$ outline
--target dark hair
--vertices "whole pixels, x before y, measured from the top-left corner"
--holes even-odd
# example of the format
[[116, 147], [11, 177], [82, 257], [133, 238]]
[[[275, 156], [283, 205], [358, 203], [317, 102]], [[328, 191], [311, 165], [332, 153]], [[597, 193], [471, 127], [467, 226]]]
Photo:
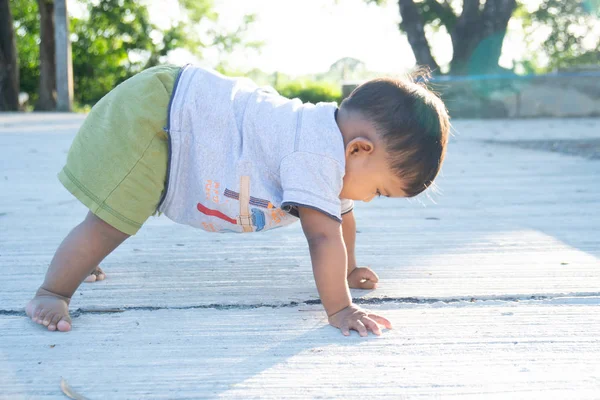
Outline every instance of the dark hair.
[[449, 117], [445, 106], [440, 98], [425, 85], [429, 75], [426, 70], [420, 70], [404, 79], [380, 78], [371, 80], [357, 87], [339, 106], [349, 111], [356, 111], [373, 123], [386, 144], [391, 169], [404, 183], [403, 191], [409, 198], [422, 192], [431, 185], [439, 171], [444, 157], [450, 129]]

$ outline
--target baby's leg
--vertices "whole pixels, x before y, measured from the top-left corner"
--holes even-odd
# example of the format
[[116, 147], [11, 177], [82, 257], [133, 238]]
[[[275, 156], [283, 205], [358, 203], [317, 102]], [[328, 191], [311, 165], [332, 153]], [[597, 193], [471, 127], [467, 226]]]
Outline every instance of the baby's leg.
[[49, 330], [69, 331], [71, 327], [71, 321], [68, 311], [69, 300], [83, 280], [92, 273], [102, 260], [130, 236], [107, 224], [89, 211], [84, 221], [73, 229], [63, 241], [57, 250], [46, 274], [44, 282], [34, 297], [26, 306], [26, 313], [34, 322], [47, 326]]

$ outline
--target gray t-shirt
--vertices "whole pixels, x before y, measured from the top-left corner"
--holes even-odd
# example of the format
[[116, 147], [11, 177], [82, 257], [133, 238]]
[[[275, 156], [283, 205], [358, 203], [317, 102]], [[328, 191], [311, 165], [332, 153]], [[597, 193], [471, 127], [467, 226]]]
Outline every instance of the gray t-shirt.
[[226, 77], [212, 70], [188, 66], [183, 69], [176, 82], [169, 109], [168, 131], [170, 142], [169, 170], [164, 198], [159, 206], [159, 210], [176, 222], [215, 232], [245, 232], [262, 231], [287, 225], [297, 220], [297, 206], [312, 207], [341, 222], [341, 214], [351, 211], [354, 203], [339, 199], [345, 170], [345, 160], [343, 138], [335, 120], [336, 103], [303, 104], [300, 100], [284, 98], [269, 88], [261, 88], [248, 79]]

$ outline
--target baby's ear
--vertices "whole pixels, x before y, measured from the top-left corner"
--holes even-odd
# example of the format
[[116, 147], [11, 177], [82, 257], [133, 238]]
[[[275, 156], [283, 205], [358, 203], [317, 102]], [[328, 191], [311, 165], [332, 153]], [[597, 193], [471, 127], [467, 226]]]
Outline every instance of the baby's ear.
[[365, 154], [370, 154], [374, 149], [374, 145], [372, 141], [366, 138], [362, 137], [357, 137], [348, 143], [346, 147], [346, 156], [357, 155], [362, 153]]

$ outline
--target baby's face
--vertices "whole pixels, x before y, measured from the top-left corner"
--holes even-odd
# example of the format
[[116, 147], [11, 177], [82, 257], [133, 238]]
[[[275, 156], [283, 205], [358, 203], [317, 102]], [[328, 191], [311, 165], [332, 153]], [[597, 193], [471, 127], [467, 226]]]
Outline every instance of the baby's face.
[[344, 138], [346, 160], [345, 175], [343, 179], [343, 188], [340, 194], [340, 198], [369, 202], [376, 196], [397, 197], [406, 197], [401, 189], [403, 186], [401, 180], [394, 174], [389, 166], [388, 157], [384, 144], [373, 125], [359, 114], [340, 110], [336, 120]]
[[[388, 164], [388, 160], [385, 153], [382, 148], [379, 152], [375, 148], [369, 153], [367, 149], [369, 144], [363, 143], [358, 143], [359, 146], [363, 146], [363, 150], [354, 150], [346, 159], [346, 164], [345, 175], [343, 179], [343, 188], [339, 198], [368, 202], [377, 196], [394, 197], [406, 197], [401, 189], [402, 185], [400, 179], [395, 176]], [[354, 145], [351, 142], [349, 146]]]

